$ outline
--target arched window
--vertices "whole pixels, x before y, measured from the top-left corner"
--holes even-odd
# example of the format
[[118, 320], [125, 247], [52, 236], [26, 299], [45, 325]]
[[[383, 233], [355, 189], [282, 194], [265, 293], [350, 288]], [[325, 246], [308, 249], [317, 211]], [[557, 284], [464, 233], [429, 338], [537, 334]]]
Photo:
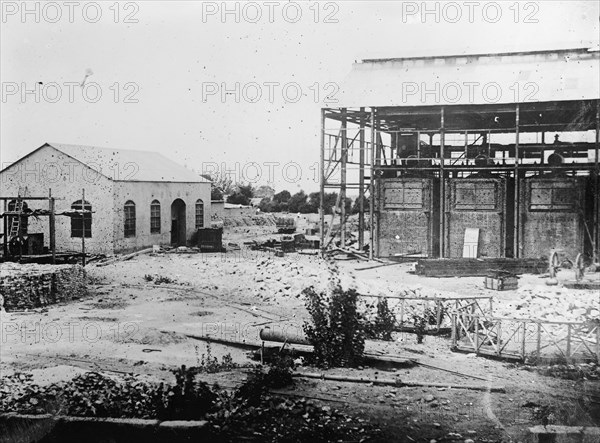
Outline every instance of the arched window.
[[196, 201], [195, 210], [195, 226], [196, 230], [197, 230], [204, 227], [204, 205], [203, 200], [199, 199]]
[[[84, 234], [85, 238], [92, 238], [92, 216], [91, 212], [83, 213], [71, 216], [71, 237], [81, 238]], [[73, 210], [77, 210], [92, 211], [92, 205], [87, 201], [78, 200], [72, 203], [71, 208]]]
[[[23, 235], [27, 235], [28, 231], [28, 222], [29, 218], [27, 216], [23, 216], [19, 217], [15, 215], [8, 216], [8, 227], [10, 231], [13, 225], [19, 227], [19, 231], [18, 234]], [[26, 202], [20, 199], [20, 207], [18, 207], [17, 200], [11, 200], [8, 204], [8, 212], [30, 212], [28, 206]], [[19, 220], [19, 222], [16, 221]]]
[[161, 232], [161, 222], [160, 203], [158, 200], [154, 200], [151, 202], [150, 213], [150, 231], [152, 234]]
[[136, 220], [135, 203], [132, 201], [127, 201], [124, 206], [124, 237], [134, 237], [136, 234]]

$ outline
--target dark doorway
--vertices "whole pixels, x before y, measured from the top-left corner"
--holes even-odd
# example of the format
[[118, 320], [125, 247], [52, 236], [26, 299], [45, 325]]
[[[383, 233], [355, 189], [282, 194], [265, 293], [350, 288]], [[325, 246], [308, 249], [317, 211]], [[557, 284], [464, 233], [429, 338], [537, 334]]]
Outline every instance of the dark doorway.
[[186, 206], [184, 201], [180, 199], [175, 199], [171, 205], [171, 244], [174, 246], [186, 246]]

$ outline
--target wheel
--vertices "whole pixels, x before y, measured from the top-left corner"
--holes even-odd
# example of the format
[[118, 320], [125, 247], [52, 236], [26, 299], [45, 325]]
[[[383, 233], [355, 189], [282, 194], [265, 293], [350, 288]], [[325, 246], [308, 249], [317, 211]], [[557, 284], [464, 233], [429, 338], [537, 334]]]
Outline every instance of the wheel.
[[546, 285], [551, 286], [557, 285], [558, 281], [556, 277], [556, 273], [559, 267], [559, 259], [557, 251], [552, 251], [549, 257], [549, 278], [546, 282]]

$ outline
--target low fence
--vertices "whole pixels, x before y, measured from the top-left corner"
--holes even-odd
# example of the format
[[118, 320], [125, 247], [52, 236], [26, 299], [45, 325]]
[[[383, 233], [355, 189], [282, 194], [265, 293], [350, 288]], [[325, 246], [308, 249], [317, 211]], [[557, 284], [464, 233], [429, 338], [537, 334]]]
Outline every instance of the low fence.
[[360, 295], [366, 304], [367, 309], [374, 309], [380, 299], [386, 299], [390, 310], [396, 320], [394, 330], [408, 332], [414, 331], [414, 316], [427, 318], [427, 324], [426, 332], [433, 333], [439, 333], [445, 331], [449, 331], [452, 326], [452, 314], [491, 315], [493, 308], [492, 297], [487, 296], [453, 297], [427, 297], [391, 295], [387, 296]]
[[458, 350], [484, 355], [523, 360], [529, 359], [540, 360], [551, 360], [564, 359], [577, 361], [600, 359], [600, 321], [576, 322], [543, 321], [527, 319], [489, 317], [455, 312], [452, 316], [452, 347]]

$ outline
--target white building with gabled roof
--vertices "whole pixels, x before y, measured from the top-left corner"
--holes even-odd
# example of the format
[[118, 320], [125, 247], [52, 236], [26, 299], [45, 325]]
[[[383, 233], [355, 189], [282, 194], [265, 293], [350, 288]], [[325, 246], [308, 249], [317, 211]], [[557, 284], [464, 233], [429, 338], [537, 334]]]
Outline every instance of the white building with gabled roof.
[[[50, 143], [45, 144], [0, 171], [1, 196], [46, 196], [51, 192], [56, 201], [56, 212], [72, 209], [91, 209], [92, 215], [81, 219], [66, 217], [56, 217], [56, 245], [58, 251], [81, 251], [81, 235], [85, 236], [86, 252], [108, 254], [135, 250], [157, 244], [164, 245], [187, 245], [196, 229], [210, 226], [211, 202], [211, 184], [209, 180], [155, 152], [117, 149]], [[49, 246], [48, 220], [29, 217], [27, 233], [44, 233], [44, 246]], [[48, 209], [45, 201], [27, 201], [29, 209]]]

